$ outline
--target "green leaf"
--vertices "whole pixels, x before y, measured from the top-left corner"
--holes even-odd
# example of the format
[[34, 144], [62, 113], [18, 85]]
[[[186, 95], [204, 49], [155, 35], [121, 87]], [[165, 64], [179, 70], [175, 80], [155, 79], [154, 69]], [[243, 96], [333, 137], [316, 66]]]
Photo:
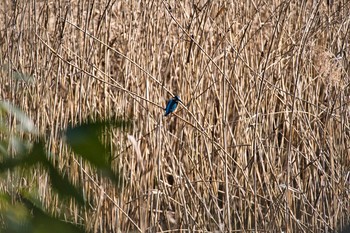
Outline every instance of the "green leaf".
[[87, 160], [92, 164], [98, 168], [103, 168], [108, 167], [108, 158], [107, 160], [108, 153], [105, 146], [100, 142], [99, 136], [99, 132], [101, 132], [102, 125], [94, 124], [84, 124], [73, 128], [68, 128], [66, 132], [67, 143], [71, 147], [73, 151]]
[[24, 205], [31, 213], [32, 215], [30, 223], [31, 232], [36, 233], [48, 233], [46, 232], [55, 233], [84, 233], [86, 232], [83, 228], [71, 223], [66, 222], [62, 220], [64, 218], [58, 218], [54, 217], [42, 210], [42, 206], [37, 206], [35, 199], [33, 202], [32, 197], [22, 196], [20, 200]]
[[126, 121], [120, 120], [112, 120], [110, 121], [105, 121], [87, 122], [75, 127], [69, 127], [65, 134], [67, 143], [72, 149], [75, 153], [81, 156], [92, 164], [96, 167], [100, 169], [104, 169], [110, 167], [109, 162], [110, 148], [100, 141], [103, 132], [110, 130], [114, 126], [125, 129], [124, 128], [130, 125], [130, 123]]
[[73, 198], [78, 204], [82, 205], [85, 205], [85, 203], [82, 191], [74, 186], [70, 181], [67, 176], [62, 175], [62, 173], [55, 168], [51, 163], [47, 163], [46, 167], [48, 170], [51, 182], [53, 188], [58, 194], [62, 198], [68, 198], [66, 199]]
[[14, 106], [9, 102], [5, 101], [0, 101], [0, 110], [5, 111], [7, 114], [12, 115], [14, 116], [19, 123], [21, 128], [24, 132], [32, 133], [33, 134], [37, 134], [37, 131], [32, 120], [24, 114], [21, 110]]
[[34, 144], [32, 149], [30, 153], [28, 154], [20, 154], [13, 158], [6, 158], [1, 162], [0, 163], [0, 172], [2, 172], [13, 169], [17, 167], [30, 167], [40, 162], [46, 162], [46, 158], [44, 149], [45, 149], [44, 145], [42, 141], [39, 141]]
[[0, 197], [1, 206], [0, 210], [0, 214], [2, 221], [1, 227], [0, 228], [0, 232], [15, 233], [28, 233], [32, 232], [31, 224], [30, 221], [31, 217], [29, 212], [27, 208], [21, 204], [16, 202], [15, 203], [11, 203], [11, 198], [10, 196], [5, 194], [1, 194]]
[[119, 119], [111, 119], [113, 120], [101, 121], [98, 120], [94, 122], [90, 121], [75, 127], [69, 127], [65, 134], [67, 143], [75, 153], [79, 155], [86, 160], [97, 169], [102, 175], [107, 177], [111, 179], [114, 183], [119, 184], [124, 184], [125, 182], [124, 178], [119, 174], [115, 173], [112, 169], [109, 161], [111, 153], [110, 147], [105, 144], [101, 142], [101, 136], [113, 127], [125, 129], [131, 126], [130, 121], [126, 121]]

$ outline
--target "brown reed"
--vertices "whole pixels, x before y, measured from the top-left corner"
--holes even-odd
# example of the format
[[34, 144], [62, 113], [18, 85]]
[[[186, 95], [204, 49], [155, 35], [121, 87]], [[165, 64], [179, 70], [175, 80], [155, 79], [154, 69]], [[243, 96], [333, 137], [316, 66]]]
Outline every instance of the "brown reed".
[[[47, 175], [35, 170], [26, 184], [31, 190], [36, 190], [49, 212], [65, 213], [67, 220], [84, 225], [93, 232], [168, 232], [172, 231], [249, 232], [327, 232], [340, 229], [350, 221], [349, 156], [349, 43], [350, 3], [346, 1], [302, 1], [296, 0], [248, 1], [38, 1], [2, 1], [0, 19], [1, 99], [10, 100], [32, 118], [40, 132], [46, 136], [48, 147], [55, 156], [55, 165], [68, 174], [74, 182], [82, 184], [92, 209], [80, 209], [72, 203], [67, 207], [58, 202], [50, 187]], [[117, 114], [133, 119], [134, 127], [130, 133], [137, 141], [129, 141], [125, 134], [118, 132], [112, 134], [114, 157], [113, 163], [120, 166], [129, 184], [120, 192], [67, 150], [61, 136], [62, 131], [70, 124], [77, 124], [89, 116], [108, 118]], [[176, 93], [185, 101], [171, 116], [163, 118], [165, 102]], [[2, 180], [1, 190], [7, 190], [9, 180]], [[14, 188], [23, 188], [24, 183], [17, 183]], [[18, 181], [24, 175], [16, 172]]]

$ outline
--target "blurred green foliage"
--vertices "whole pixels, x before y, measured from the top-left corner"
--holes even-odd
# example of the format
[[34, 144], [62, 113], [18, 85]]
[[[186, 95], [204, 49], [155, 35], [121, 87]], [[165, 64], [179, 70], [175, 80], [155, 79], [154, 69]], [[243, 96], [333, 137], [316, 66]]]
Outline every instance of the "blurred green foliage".
[[[88, 204], [84, 197], [82, 190], [79, 186], [72, 184], [67, 175], [62, 173], [58, 168], [54, 166], [46, 149], [44, 141], [35, 128], [33, 122], [22, 112], [17, 108], [7, 102], [0, 102], [0, 174], [10, 173], [17, 179], [21, 179], [21, 177], [16, 177], [15, 171], [19, 169], [30, 172], [31, 170], [39, 167], [47, 172], [50, 179], [51, 187], [62, 201], [69, 200], [73, 200], [81, 207], [88, 208]], [[43, 205], [35, 195], [28, 190], [23, 188], [19, 190], [3, 190], [0, 194], [0, 231], [10, 233], [53, 232], [88, 232], [83, 227], [68, 222], [61, 216], [54, 216], [45, 209]], [[64, 136], [67, 144], [75, 154], [80, 156], [99, 172], [103, 176], [111, 180], [117, 187], [124, 183], [124, 178], [119, 174], [113, 171], [110, 164], [111, 147], [102, 140], [104, 134], [113, 128], [124, 129], [131, 127], [131, 122], [120, 119], [116, 119], [102, 120], [99, 119], [95, 120], [90, 120], [77, 126], [72, 126], [65, 130]], [[30, 142], [21, 138], [27, 134], [37, 139], [33, 142]]]

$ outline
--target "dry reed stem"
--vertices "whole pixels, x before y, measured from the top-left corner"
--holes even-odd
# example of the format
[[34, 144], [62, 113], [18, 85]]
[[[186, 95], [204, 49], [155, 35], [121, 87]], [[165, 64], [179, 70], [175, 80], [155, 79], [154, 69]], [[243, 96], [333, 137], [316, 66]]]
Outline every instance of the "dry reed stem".
[[[329, 2], [325, 1], [232, 1], [167, 1], [101, 1], [88, 2], [6, 1], [0, 3], [2, 11], [0, 15], [1, 99], [9, 100], [25, 111], [35, 122], [41, 133], [46, 135], [48, 146], [53, 153], [55, 165], [67, 173], [75, 183], [83, 184], [85, 194], [93, 207], [89, 210], [80, 210], [72, 203], [65, 211], [68, 220], [84, 225], [95, 232], [162, 231], [213, 231], [322, 232], [338, 229], [349, 222], [349, 137], [349, 26], [350, 4], [346, 1]], [[120, 194], [108, 181], [98, 177], [91, 168], [68, 151], [61, 138], [61, 132], [69, 124], [77, 124], [90, 115], [105, 117], [121, 115], [134, 119], [134, 128], [130, 134], [138, 140], [142, 160], [123, 133], [112, 132], [114, 156], [113, 165], [121, 168], [129, 183]], [[48, 177], [37, 169], [25, 187], [36, 190], [50, 212], [59, 211], [63, 208], [49, 187]], [[179, 94], [184, 101], [174, 114], [166, 118], [162, 117], [164, 104], [174, 94]], [[2, 190], [8, 190], [7, 180], [12, 182], [27, 175], [18, 173], [1, 183]], [[17, 181], [16, 188], [25, 186]], [[9, 124], [9, 130], [14, 130], [14, 124]]]

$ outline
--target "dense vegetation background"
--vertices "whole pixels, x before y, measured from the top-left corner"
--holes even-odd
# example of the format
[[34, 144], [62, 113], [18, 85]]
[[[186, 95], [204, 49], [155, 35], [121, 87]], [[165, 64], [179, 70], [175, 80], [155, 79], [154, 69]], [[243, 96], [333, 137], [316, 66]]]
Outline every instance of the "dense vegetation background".
[[[231, 1], [35, 1], [0, 1], [0, 98], [21, 109], [28, 118], [18, 118], [19, 112], [6, 104], [2, 105], [2, 153], [14, 158], [21, 154], [16, 143], [20, 140], [45, 147], [47, 162], [27, 169], [8, 169], [2, 173], [0, 188], [11, 204], [16, 202], [19, 193], [28, 199], [28, 193], [41, 203], [36, 208], [92, 232], [114, 232], [209, 231], [326, 232], [339, 230], [349, 223], [350, 210], [349, 81], [349, 40], [350, 2], [317, 0]], [[117, 117], [132, 120], [132, 126], [126, 131], [111, 128], [99, 137], [108, 147], [108, 164], [123, 182], [117, 182], [107, 175], [91, 156], [86, 162], [69, 142], [66, 129], [90, 121]], [[87, 204], [82, 207], [72, 194], [62, 202], [50, 169], [62, 175], [81, 192]], [[171, 116], [163, 117], [165, 104], [176, 93], [184, 102]], [[30, 120], [34, 121], [31, 130], [24, 132], [22, 123]], [[86, 143], [84, 135], [89, 131], [80, 131], [75, 136]], [[28, 154], [35, 154], [28, 145]]]

